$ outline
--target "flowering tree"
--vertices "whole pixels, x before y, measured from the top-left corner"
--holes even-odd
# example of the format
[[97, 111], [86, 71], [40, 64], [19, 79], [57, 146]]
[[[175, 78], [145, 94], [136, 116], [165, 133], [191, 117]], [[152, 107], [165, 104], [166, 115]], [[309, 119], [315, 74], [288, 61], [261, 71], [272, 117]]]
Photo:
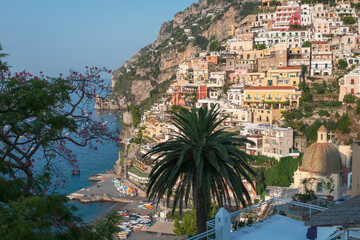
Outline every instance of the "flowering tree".
[[[82, 239], [81, 233], [87, 234], [87, 239], [91, 239], [96, 233], [103, 232], [99, 239], [106, 238], [111, 235], [113, 230], [110, 225], [106, 224], [108, 235], [102, 231], [80, 225], [81, 220], [73, 215], [73, 209], [69, 208], [66, 197], [52, 192], [48, 192], [49, 188], [54, 189], [59, 186], [61, 173], [58, 169], [54, 160], [60, 158], [68, 163], [71, 168], [78, 168], [76, 155], [71, 151], [71, 144], [96, 150], [97, 145], [109, 140], [119, 143], [119, 131], [110, 131], [104, 123], [95, 121], [92, 117], [92, 113], [85, 110], [86, 104], [92, 103], [97, 95], [105, 93], [107, 89], [100, 77], [101, 72], [112, 72], [104, 68], [86, 68], [85, 74], [71, 70], [68, 76], [55, 78], [44, 76], [41, 71], [39, 77], [25, 72], [11, 74], [6, 64], [0, 61], [0, 157], [0, 226], [0, 235], [5, 236], [9, 239], [50, 239], [60, 234], [72, 234], [78, 239]], [[56, 175], [57, 180], [52, 181]]]

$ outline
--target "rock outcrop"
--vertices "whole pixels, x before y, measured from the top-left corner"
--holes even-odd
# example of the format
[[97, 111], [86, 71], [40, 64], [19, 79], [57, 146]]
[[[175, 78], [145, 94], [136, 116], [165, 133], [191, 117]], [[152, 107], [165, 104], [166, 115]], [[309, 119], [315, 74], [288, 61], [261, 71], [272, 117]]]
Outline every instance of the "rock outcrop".
[[[125, 108], [130, 102], [134, 102], [139, 105], [150, 97], [150, 91], [155, 89], [158, 90], [163, 82], [168, 81], [174, 77], [176, 73], [177, 66], [188, 58], [202, 51], [201, 49], [191, 37], [203, 36], [209, 39], [211, 35], [215, 35], [217, 40], [221, 40], [228, 37], [227, 32], [232, 24], [240, 20], [239, 16], [241, 8], [241, 3], [237, 0], [230, 1], [226, 0], [199, 0], [199, 2], [193, 4], [183, 11], [179, 12], [174, 16], [174, 20], [163, 23], [160, 29], [157, 39], [154, 43], [143, 48], [121, 67], [113, 72], [112, 79], [112, 85], [114, 92], [115, 99], [119, 100], [118, 107]], [[184, 33], [186, 28], [191, 29], [191, 33]]]

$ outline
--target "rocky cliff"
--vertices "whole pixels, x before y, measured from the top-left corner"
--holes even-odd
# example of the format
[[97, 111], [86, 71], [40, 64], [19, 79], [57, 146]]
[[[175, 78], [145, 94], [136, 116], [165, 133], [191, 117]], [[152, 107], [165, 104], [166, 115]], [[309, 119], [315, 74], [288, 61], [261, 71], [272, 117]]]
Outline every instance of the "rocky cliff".
[[[143, 107], [150, 104], [154, 98], [164, 93], [164, 90], [171, 80], [175, 78], [177, 66], [188, 58], [195, 55], [200, 52], [207, 50], [210, 37], [215, 36], [216, 40], [220, 41], [228, 37], [227, 33], [232, 24], [240, 21], [242, 17], [242, 11], [246, 4], [238, 0], [199, 0], [198, 4], [193, 4], [183, 11], [179, 12], [175, 15], [173, 20], [163, 23], [161, 27], [156, 41], [153, 43], [143, 48], [121, 67], [113, 72], [112, 79], [112, 85], [114, 92], [111, 102], [116, 104], [110, 104], [114, 108], [125, 108], [131, 101]], [[257, 6], [253, 4], [253, 8]]]

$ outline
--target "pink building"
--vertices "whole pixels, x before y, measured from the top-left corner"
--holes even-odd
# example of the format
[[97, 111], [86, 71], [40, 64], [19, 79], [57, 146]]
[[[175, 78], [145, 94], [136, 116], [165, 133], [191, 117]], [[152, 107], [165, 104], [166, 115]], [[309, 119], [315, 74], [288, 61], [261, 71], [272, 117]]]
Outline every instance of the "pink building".
[[317, 33], [321, 33], [325, 35], [331, 34], [330, 33], [330, 25], [329, 21], [325, 20], [317, 20], [314, 22], [315, 32]]
[[227, 70], [226, 73], [226, 82], [232, 84], [247, 83], [248, 79], [248, 73], [250, 73], [254, 71], [250, 69], [235, 69], [233, 70]]
[[296, 11], [291, 18], [290, 23], [290, 25], [301, 25], [301, 9], [299, 6]]
[[279, 6], [276, 8], [275, 17], [275, 22], [273, 28], [273, 30], [281, 31], [285, 31], [289, 29], [290, 25], [300, 25], [301, 23], [301, 9], [299, 5], [295, 3], [293, 3], [293, 4], [285, 6]]
[[340, 79], [340, 88], [339, 101], [343, 101], [345, 95], [350, 94], [354, 95], [359, 98], [360, 98], [360, 69], [356, 69], [354, 70]]

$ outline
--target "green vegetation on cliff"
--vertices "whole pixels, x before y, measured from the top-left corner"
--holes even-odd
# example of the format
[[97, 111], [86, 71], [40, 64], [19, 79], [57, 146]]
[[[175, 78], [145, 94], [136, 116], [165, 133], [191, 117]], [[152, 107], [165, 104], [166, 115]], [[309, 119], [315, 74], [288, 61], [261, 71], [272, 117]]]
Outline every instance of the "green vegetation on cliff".
[[[296, 158], [289, 157], [283, 158], [273, 166], [267, 169], [262, 167], [255, 169], [257, 175], [255, 179], [256, 183], [256, 190], [258, 195], [261, 195], [265, 190], [267, 186], [279, 186], [286, 187], [290, 186], [293, 181], [294, 172], [297, 170], [298, 166], [300, 166], [302, 162], [302, 156]], [[264, 157], [263, 155], [258, 157]]]

